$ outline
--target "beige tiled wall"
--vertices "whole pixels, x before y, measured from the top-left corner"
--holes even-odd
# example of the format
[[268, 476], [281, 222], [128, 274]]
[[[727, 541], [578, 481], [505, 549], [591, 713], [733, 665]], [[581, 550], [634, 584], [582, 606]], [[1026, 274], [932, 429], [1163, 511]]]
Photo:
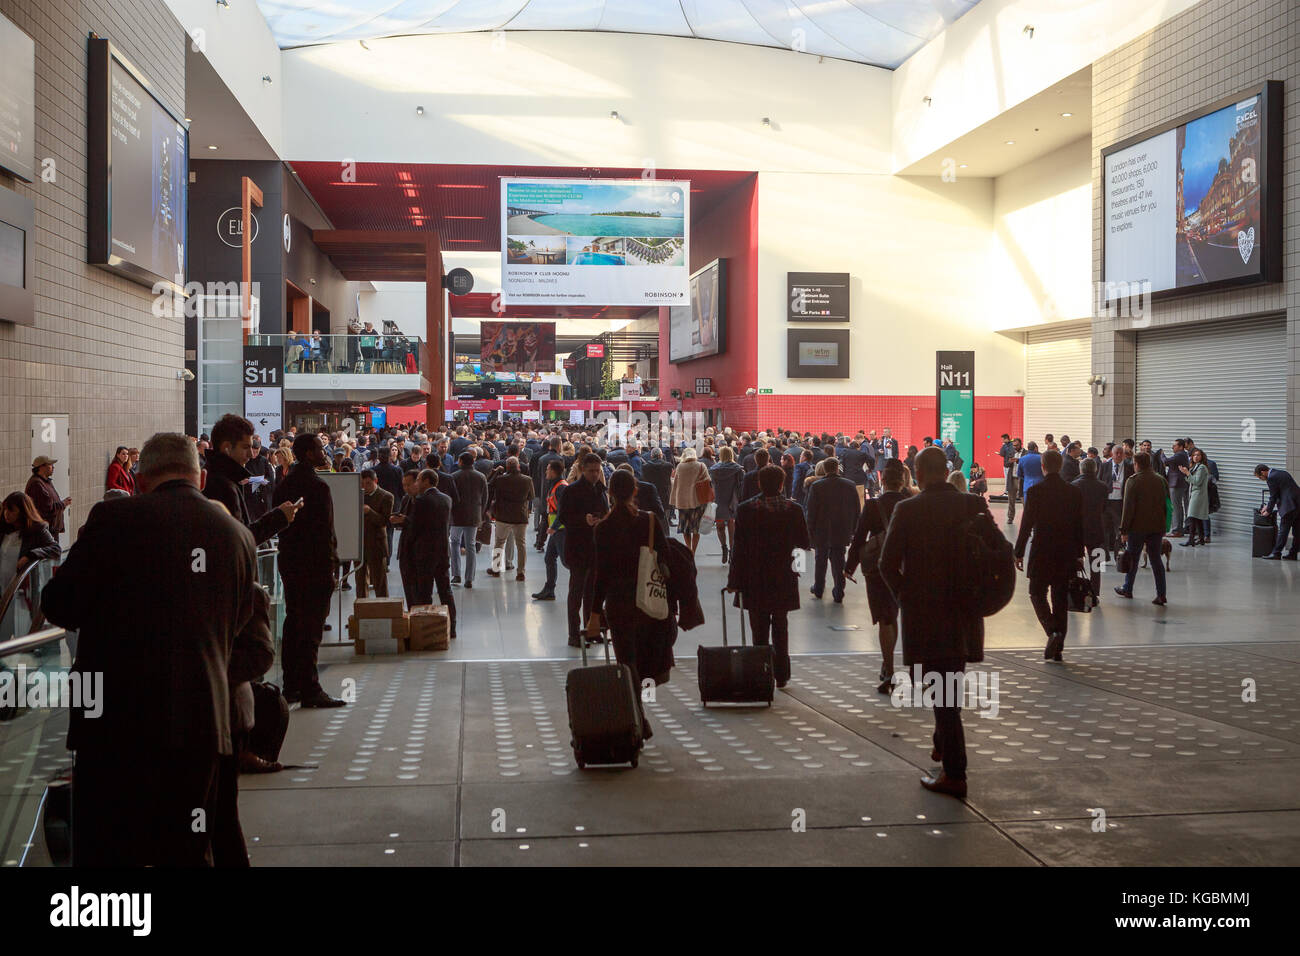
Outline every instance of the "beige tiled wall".
[[[1154, 305], [1149, 325], [1156, 327], [1286, 312], [1290, 374], [1288, 386], [1287, 449], [1292, 469], [1300, 458], [1300, 379], [1297, 375], [1300, 322], [1300, 3], [1295, 0], [1206, 0], [1093, 64], [1093, 182], [1101, 183], [1101, 149], [1265, 80], [1284, 81], [1284, 151], [1283, 172], [1284, 278], [1282, 283], [1178, 299]], [[1095, 318], [1093, 326], [1093, 370], [1107, 376], [1106, 396], [1093, 402], [1093, 435], [1101, 440], [1131, 436], [1134, 430], [1135, 324], [1128, 318]], [[1093, 190], [1093, 281], [1101, 280], [1102, 189]]]
[[59, 490], [74, 497], [72, 527], [81, 525], [91, 504], [102, 497], [107, 460], [116, 445], [138, 445], [159, 430], [183, 429], [183, 386], [175, 372], [183, 366], [183, 320], [154, 318], [150, 289], [86, 264], [86, 39], [91, 31], [111, 41], [147, 77], [174, 111], [185, 110], [185, 32], [161, 0], [0, 0], [0, 11], [34, 38], [36, 47], [36, 155], [38, 167], [45, 157], [53, 158], [56, 180], [23, 185], [0, 174], [0, 184], [30, 197], [35, 203], [36, 251], [36, 324], [29, 328], [0, 323], [0, 490], [21, 490], [31, 472], [31, 415], [67, 413], [70, 417], [70, 489]]

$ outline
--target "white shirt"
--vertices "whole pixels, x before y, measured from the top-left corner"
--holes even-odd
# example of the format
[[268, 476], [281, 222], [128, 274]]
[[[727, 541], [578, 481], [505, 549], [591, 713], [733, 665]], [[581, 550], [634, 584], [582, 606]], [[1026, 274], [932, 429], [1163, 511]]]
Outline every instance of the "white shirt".
[[1113, 475], [1110, 485], [1109, 500], [1122, 500], [1123, 474], [1124, 474], [1123, 461], [1117, 463], [1111, 460]]

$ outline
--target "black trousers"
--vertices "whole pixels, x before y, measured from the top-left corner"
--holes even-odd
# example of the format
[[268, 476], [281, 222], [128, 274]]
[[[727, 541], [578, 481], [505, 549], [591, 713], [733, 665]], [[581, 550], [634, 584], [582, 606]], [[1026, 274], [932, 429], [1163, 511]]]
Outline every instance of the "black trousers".
[[355, 576], [356, 582], [356, 597], [361, 598], [367, 597], [370, 587], [374, 587], [376, 597], [388, 597], [388, 557], [384, 555], [372, 555], [363, 562], [358, 564]]
[[309, 695], [319, 689], [317, 658], [333, 590], [333, 579], [328, 569], [312, 569], [305, 571], [288, 567], [282, 562], [280, 570], [283, 583], [286, 613], [283, 627], [282, 660], [285, 695], [298, 694]]
[[439, 603], [448, 607], [449, 619], [449, 635], [453, 637], [456, 633], [457, 612], [450, 581], [449, 567], [445, 563], [441, 570], [430, 574], [424, 571], [411, 571], [408, 581], [410, 589], [406, 591], [408, 608], [433, 604], [433, 593], [436, 585]]
[[[1029, 596], [1039, 621], [1048, 637], [1055, 631], [1065, 636], [1068, 626], [1068, 601], [1067, 592], [1070, 575], [1053, 577], [1041, 575], [1029, 578]], [[1047, 596], [1050, 589], [1050, 604]]]
[[814, 581], [812, 591], [820, 597], [824, 592], [827, 566], [829, 561], [832, 577], [832, 597], [838, 600], [843, 598], [845, 591], [844, 567], [845, 563], [845, 547], [816, 547], [815, 552]]
[[148, 752], [127, 743], [120, 749], [81, 748], [75, 755], [72, 797], [73, 866], [78, 867], [206, 867], [214, 865], [211, 843], [217, 799], [219, 754], [211, 751], [176, 751]]
[[788, 616], [786, 611], [771, 612], [751, 609], [748, 613], [754, 646], [767, 646], [770, 642], [773, 647], [774, 665], [774, 678], [779, 683], [787, 683], [791, 675], [791, 664], [789, 652], [789, 639]]
[[[213, 865], [218, 868], [245, 868], [250, 865], [238, 813], [238, 788], [239, 768], [238, 754], [242, 748], [238, 743], [233, 754], [219, 756], [215, 804], [212, 828], [212, 847]], [[238, 732], [238, 736], [246, 738], [246, 732]]]
[[[939, 694], [939, 704], [934, 707], [935, 728], [932, 739], [934, 747], [942, 756], [943, 770], [947, 777], [954, 780], [966, 780], [967, 759], [964, 732], [961, 719], [961, 700], [944, 700], [944, 694]], [[923, 675], [937, 673], [947, 686], [947, 675], [951, 673], [964, 673], [965, 661], [959, 658], [926, 661], [919, 665]]]
[[1112, 561], [1116, 560], [1119, 547], [1119, 529], [1122, 516], [1123, 501], [1108, 499], [1105, 503], [1102, 516], [1104, 544], [1109, 557]]
[[1291, 539], [1291, 548], [1288, 553], [1294, 555], [1300, 552], [1300, 524], [1297, 519], [1300, 519], [1300, 511], [1293, 511], [1285, 515], [1282, 515], [1279, 520], [1278, 532], [1272, 554], [1281, 554], [1287, 542], [1289, 536]]
[[594, 567], [589, 563], [575, 563], [569, 566], [569, 578], [567, 602], [569, 638], [576, 641], [580, 638], [592, 611], [594, 599]]

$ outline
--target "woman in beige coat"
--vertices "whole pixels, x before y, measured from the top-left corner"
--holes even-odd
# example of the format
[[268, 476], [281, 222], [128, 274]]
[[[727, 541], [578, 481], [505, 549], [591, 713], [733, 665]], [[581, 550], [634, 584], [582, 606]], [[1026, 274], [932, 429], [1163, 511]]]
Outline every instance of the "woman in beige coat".
[[697, 549], [699, 538], [699, 527], [704, 508], [696, 492], [696, 483], [703, 479], [711, 481], [707, 468], [698, 460], [695, 449], [687, 447], [672, 477], [669, 497], [671, 505], [678, 511], [678, 529], [693, 554]]

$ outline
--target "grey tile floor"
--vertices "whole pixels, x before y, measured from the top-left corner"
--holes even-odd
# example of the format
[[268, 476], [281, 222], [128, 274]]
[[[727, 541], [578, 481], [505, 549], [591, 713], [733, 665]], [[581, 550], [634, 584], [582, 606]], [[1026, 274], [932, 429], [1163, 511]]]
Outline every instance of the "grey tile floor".
[[[241, 811], [254, 865], [790, 865], [1279, 865], [1300, 863], [1300, 648], [1298, 566], [1251, 561], [1243, 543], [1223, 536], [1207, 549], [1175, 549], [1168, 608], [1111, 597], [1094, 614], [1073, 614], [1063, 665], [1041, 660], [1042, 638], [1023, 588], [1011, 606], [988, 622], [988, 660], [971, 671], [997, 683], [996, 710], [985, 701], [965, 711], [971, 795], [963, 802], [927, 793], [916, 782], [929, 765], [931, 714], [874, 692], [879, 656], [860, 583], [841, 606], [808, 598], [792, 620], [793, 680], [770, 707], [701, 707], [696, 689], [694, 648], [720, 642], [717, 594], [726, 572], [707, 540], [700, 550], [700, 582], [709, 622], [679, 637], [674, 677], [645, 705], [655, 732], [637, 768], [577, 769], [570, 751], [563, 685], [578, 656], [566, 646], [564, 604], [530, 601], [542, 578], [540, 563], [530, 560], [526, 583], [480, 577], [471, 591], [457, 590], [461, 635], [449, 652], [359, 659], [346, 646], [322, 650], [326, 689], [355, 691], [355, 702], [343, 710], [294, 712], [283, 758], [295, 766], [278, 775], [242, 778]], [[1149, 571], [1142, 572], [1136, 593], [1153, 595]]]

